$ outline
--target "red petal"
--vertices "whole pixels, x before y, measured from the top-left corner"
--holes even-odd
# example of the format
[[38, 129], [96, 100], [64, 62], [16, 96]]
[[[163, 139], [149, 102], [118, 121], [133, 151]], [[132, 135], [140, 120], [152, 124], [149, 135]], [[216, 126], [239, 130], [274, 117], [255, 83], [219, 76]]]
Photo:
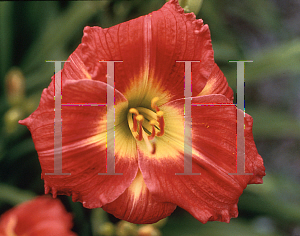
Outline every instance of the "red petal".
[[[189, 211], [196, 218], [203, 223], [214, 220], [229, 222], [230, 218], [238, 216], [237, 205], [238, 199], [246, 185], [252, 183], [262, 183], [262, 178], [265, 174], [262, 158], [257, 152], [253, 139], [252, 132], [252, 120], [250, 116], [246, 114], [245, 123], [245, 150], [246, 172], [255, 174], [253, 175], [228, 175], [228, 173], [236, 173], [236, 108], [224, 95], [208, 95], [192, 99], [193, 103], [208, 104], [208, 103], [229, 104], [221, 106], [204, 105], [200, 106], [192, 106], [192, 117], [193, 173], [201, 173], [201, 175], [175, 175], [175, 173], [183, 173], [184, 169], [183, 140], [184, 133], [183, 122], [183, 116], [184, 100], [178, 100], [167, 104], [161, 107], [165, 115], [165, 135], [156, 139], [156, 154], [150, 155], [143, 146], [139, 145], [139, 166], [143, 174], [145, 182], [153, 195], [157, 201], [166, 202], [171, 202]], [[167, 114], [172, 106], [173, 114]]]
[[135, 98], [141, 101], [149, 91], [156, 94], [169, 99], [184, 98], [184, 63], [175, 61], [202, 61], [199, 63], [194, 62], [192, 66], [193, 78], [193, 92], [194, 96], [198, 95], [204, 87], [214, 64], [213, 53], [208, 25], [203, 25], [203, 20], [196, 20], [194, 13], [184, 14], [182, 9], [177, 2], [172, 0], [167, 3], [159, 10], [133, 20], [116, 25], [107, 29], [103, 29], [99, 27], [85, 27], [81, 45], [76, 50], [69, 58], [70, 63], [66, 63], [64, 69], [69, 78], [72, 73], [75, 80], [85, 76], [85, 73], [81, 73], [82, 77], [75, 74], [79, 71], [83, 71], [87, 70], [92, 79], [106, 82], [106, 73], [107, 65], [99, 60], [111, 60], [124, 61], [115, 63], [115, 87], [130, 100], [128, 96], [133, 90]]
[[234, 97], [233, 96], [233, 92], [231, 88], [228, 85], [226, 78], [223, 73], [216, 64], [215, 64], [207, 82], [204, 88], [198, 96], [208, 95], [213, 94], [220, 94], [226, 96], [229, 100], [233, 101]]
[[20, 235], [41, 236], [39, 235], [48, 236], [58, 235], [63, 236], [72, 236], [77, 235], [71, 231], [72, 225], [72, 216], [68, 213], [66, 211], [63, 206], [59, 200], [55, 200], [47, 197], [40, 197], [35, 199], [28, 202], [22, 204], [10, 210], [2, 215], [0, 221], [0, 235], [6, 235], [5, 232], [10, 227], [16, 235]]
[[[82, 202], [85, 207], [90, 208], [99, 207], [112, 201], [121, 195], [134, 179], [138, 170], [137, 163], [136, 142], [128, 128], [127, 119], [125, 123], [122, 117], [116, 114], [115, 145], [115, 173], [123, 173], [123, 175], [98, 175], [98, 173], [106, 173], [106, 106], [62, 106], [62, 151], [63, 173], [71, 173], [71, 175], [45, 175], [45, 173], [53, 173], [54, 165], [54, 111], [53, 88], [51, 83], [49, 87], [43, 91], [41, 101], [37, 110], [28, 118], [21, 122], [26, 125], [30, 129], [35, 146], [38, 153], [42, 169], [42, 176], [45, 181], [45, 189], [46, 193], [51, 190], [54, 197], [58, 194], [62, 194], [73, 195], [73, 200]], [[62, 103], [106, 103], [106, 84], [98, 81], [86, 80], [67, 82], [62, 90]], [[128, 104], [124, 97], [115, 89], [115, 103], [116, 111], [122, 109], [127, 109]]]
[[118, 198], [114, 201], [102, 207], [104, 210], [112, 214], [116, 217], [123, 220], [138, 224], [145, 224], [154, 223], [168, 216], [176, 209], [176, 205], [169, 203], [163, 203], [155, 201], [152, 196], [144, 182], [141, 172], [139, 172], [135, 179], [127, 190]]

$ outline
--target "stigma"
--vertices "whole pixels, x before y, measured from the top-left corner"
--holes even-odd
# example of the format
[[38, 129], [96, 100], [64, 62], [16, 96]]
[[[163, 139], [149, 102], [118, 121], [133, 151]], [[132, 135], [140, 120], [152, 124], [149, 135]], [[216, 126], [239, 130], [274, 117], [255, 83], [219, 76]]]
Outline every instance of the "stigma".
[[128, 123], [132, 133], [134, 137], [137, 141], [144, 141], [148, 149], [151, 154], [155, 154], [156, 149], [156, 145], [154, 140], [156, 135], [159, 137], [164, 135], [164, 130], [165, 126], [164, 119], [163, 115], [165, 114], [161, 111], [157, 105], [158, 97], [154, 97], [151, 101], [151, 107], [153, 110], [146, 108], [142, 107], [132, 108], [129, 109], [128, 118]]

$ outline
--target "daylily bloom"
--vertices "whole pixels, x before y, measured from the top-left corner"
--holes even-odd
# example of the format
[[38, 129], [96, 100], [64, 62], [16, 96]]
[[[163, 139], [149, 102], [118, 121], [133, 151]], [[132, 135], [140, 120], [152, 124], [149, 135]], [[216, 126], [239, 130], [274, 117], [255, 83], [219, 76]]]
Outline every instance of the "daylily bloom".
[[3, 214], [0, 219], [0, 236], [51, 236], [55, 235], [66, 236], [75, 236], [76, 234], [71, 231], [72, 225], [72, 216], [68, 213], [66, 211], [60, 201], [56, 199], [52, 199], [48, 197], [40, 197], [24, 203], [11, 209]]
[[[62, 172], [72, 175], [45, 175], [54, 171], [54, 82], [44, 89], [38, 109], [26, 119], [20, 122], [29, 128], [39, 156], [46, 193], [72, 195], [73, 201], [81, 201], [84, 207], [91, 208], [101, 207], [106, 211], [121, 219], [135, 223], [153, 223], [171, 214], [177, 206], [182, 207], [203, 223], [216, 220], [227, 222], [238, 215], [237, 205], [239, 197], [248, 184], [262, 183], [262, 178], [265, 174], [262, 157], [258, 154], [252, 135], [252, 118], [245, 114], [245, 172], [254, 175], [228, 175], [236, 172], [236, 130], [237, 110], [233, 103], [233, 93], [221, 71], [214, 61], [209, 29], [201, 20], [196, 20], [193, 13], [185, 14], [176, 0], [170, 0], [159, 10], [133, 20], [105, 29], [98, 27], [85, 27], [82, 42], [69, 58], [62, 71], [62, 104], [107, 104], [107, 89], [112, 89], [115, 95], [115, 172], [123, 175], [97, 175], [107, 171], [107, 153], [106, 106], [62, 106]], [[191, 141], [192, 171], [202, 175], [175, 175], [184, 172], [184, 112], [185, 99], [184, 92], [185, 64], [177, 61], [202, 61], [192, 64], [192, 104], [215, 104], [191, 107], [192, 127]], [[115, 88], [107, 88], [107, 64], [102, 61], [122, 61], [114, 64], [114, 76]]]

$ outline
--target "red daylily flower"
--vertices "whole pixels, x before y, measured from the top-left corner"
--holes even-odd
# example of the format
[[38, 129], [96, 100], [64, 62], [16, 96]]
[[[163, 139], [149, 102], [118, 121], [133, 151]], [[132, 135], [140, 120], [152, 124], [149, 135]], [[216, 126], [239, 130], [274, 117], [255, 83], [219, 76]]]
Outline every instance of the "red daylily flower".
[[[177, 206], [182, 207], [203, 223], [214, 220], [227, 222], [238, 215], [237, 204], [239, 197], [248, 184], [262, 183], [262, 178], [265, 174], [262, 158], [257, 152], [252, 133], [252, 118], [246, 113], [245, 120], [245, 171], [254, 175], [227, 175], [236, 172], [236, 131], [237, 109], [232, 103], [233, 93], [224, 76], [214, 61], [209, 29], [201, 20], [196, 20], [193, 13], [185, 14], [176, 0], [171, 0], [159, 10], [133, 20], [105, 29], [98, 27], [85, 27], [82, 42], [69, 58], [62, 71], [62, 103], [107, 103], [107, 64], [98, 61], [123, 61], [115, 64], [114, 79], [115, 85], [115, 172], [124, 175], [97, 175], [106, 172], [106, 159], [107, 145], [106, 118], [107, 110], [105, 106], [63, 106], [61, 111], [62, 121], [62, 171], [72, 175], [44, 175], [54, 171], [54, 81], [43, 92], [38, 109], [26, 119], [20, 122], [30, 129], [41, 164], [46, 193], [72, 195], [73, 201], [81, 201], [84, 207], [91, 208], [100, 207], [119, 218], [135, 223], [153, 223], [171, 214]], [[220, 106], [192, 106], [192, 162], [193, 173], [201, 173], [201, 175], [175, 175], [184, 171], [184, 64], [175, 61], [202, 61], [192, 64], [192, 102], [202, 104], [216, 104]]]
[[3, 214], [0, 219], [0, 236], [51, 236], [55, 235], [66, 236], [75, 236], [76, 234], [71, 231], [72, 225], [72, 218], [71, 214], [67, 213], [60, 201], [56, 199], [52, 199], [48, 197], [38, 197], [38, 198], [31, 200], [11, 209]]

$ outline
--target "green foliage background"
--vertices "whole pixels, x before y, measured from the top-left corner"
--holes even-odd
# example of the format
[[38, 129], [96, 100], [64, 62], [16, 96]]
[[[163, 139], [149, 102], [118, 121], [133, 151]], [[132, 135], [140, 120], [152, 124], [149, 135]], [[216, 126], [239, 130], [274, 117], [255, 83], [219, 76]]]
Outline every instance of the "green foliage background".
[[[209, 235], [237, 235], [250, 236], [300, 235], [300, 84], [300, 3], [296, 0], [205, 0], [197, 16], [210, 26], [216, 63], [220, 66], [233, 90], [236, 91], [236, 63], [229, 63], [228, 60], [253, 60], [253, 63], [246, 63], [245, 72], [245, 94], [246, 112], [254, 118], [253, 131], [258, 150], [264, 160], [267, 174], [264, 178], [264, 185], [249, 185], [239, 200], [239, 218], [231, 220], [230, 224], [215, 222], [210, 222], [204, 225], [196, 220], [186, 212], [180, 209], [168, 218], [166, 225], [161, 228], [162, 235], [180, 235], [184, 236]], [[54, 70], [53, 63], [45, 63], [45, 60], [66, 60], [80, 43], [84, 26], [92, 26], [97, 25], [105, 28], [149, 13], [160, 8], [165, 2], [164, 0], [132, 1], [110, 0], [106, 1], [64, 2], [0, 2], [0, 99], [1, 103], [0, 108], [1, 135], [0, 144], [0, 214], [13, 206], [43, 193], [43, 182], [40, 178], [40, 168], [37, 155], [29, 131], [23, 126], [17, 124], [18, 120], [26, 117], [36, 109], [43, 88], [47, 87]], [[59, 196], [66, 208], [74, 214], [74, 231], [81, 235], [99, 235], [100, 227], [108, 220], [116, 224], [117, 220], [98, 209], [94, 210], [84, 209], [80, 203], [73, 203], [69, 197]], [[19, 67], [24, 74], [26, 96], [18, 105], [9, 103], [6, 95], [5, 76], [13, 66]]]

